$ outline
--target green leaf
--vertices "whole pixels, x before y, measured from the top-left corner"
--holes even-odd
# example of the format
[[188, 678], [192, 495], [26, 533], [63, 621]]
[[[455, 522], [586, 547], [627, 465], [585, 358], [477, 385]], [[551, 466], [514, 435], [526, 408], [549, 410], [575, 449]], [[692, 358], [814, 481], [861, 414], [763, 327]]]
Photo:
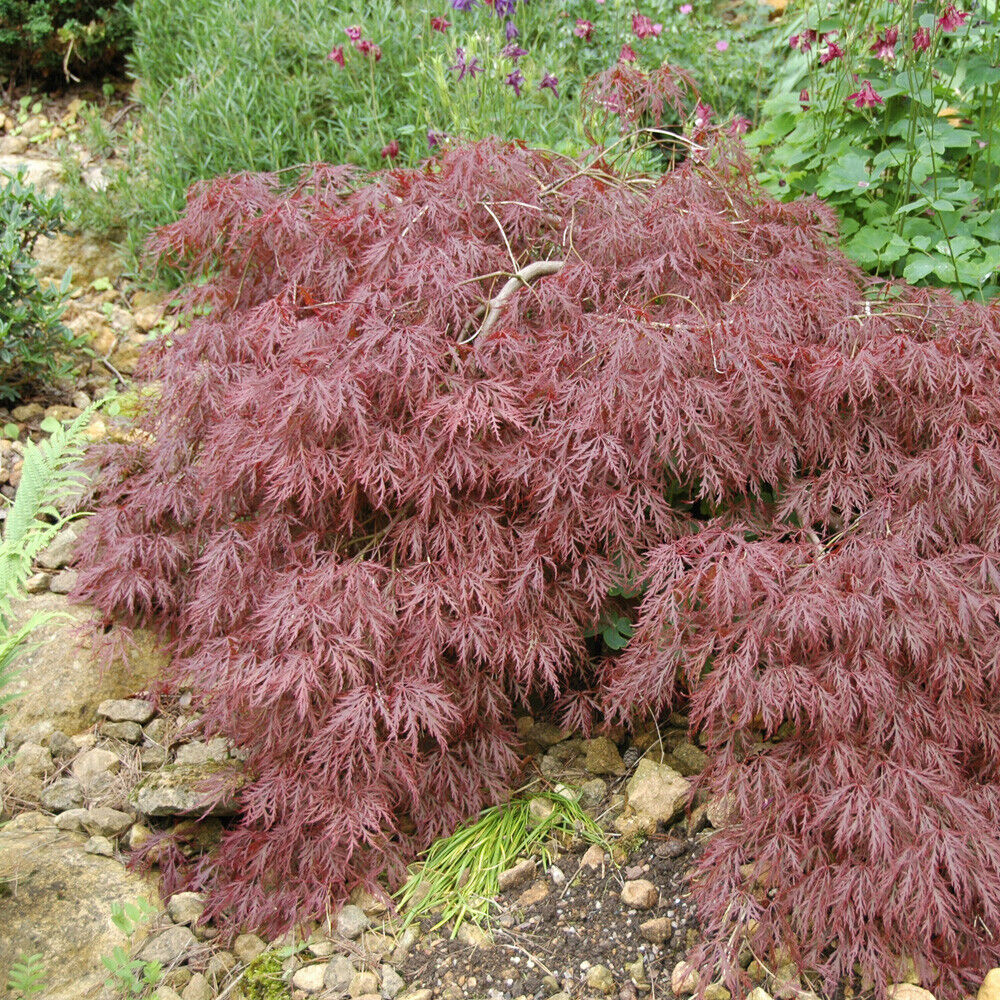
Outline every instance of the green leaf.
[[43, 419], [40, 424], [40, 429], [49, 434], [54, 433], [61, 428], [61, 423], [53, 417], [49, 416]]
[[934, 270], [937, 262], [934, 258], [924, 255], [912, 257], [903, 269], [903, 275], [906, 281], [912, 284], [915, 284], [922, 280]]
[[100, 277], [91, 282], [90, 288], [95, 291], [107, 291], [112, 289], [112, 284], [109, 278], [105, 276], [106, 277]]
[[3, 432], [4, 436], [8, 439], [14, 441], [18, 440], [20, 433], [20, 429], [18, 425], [14, 423], [7, 423], [4, 425]]

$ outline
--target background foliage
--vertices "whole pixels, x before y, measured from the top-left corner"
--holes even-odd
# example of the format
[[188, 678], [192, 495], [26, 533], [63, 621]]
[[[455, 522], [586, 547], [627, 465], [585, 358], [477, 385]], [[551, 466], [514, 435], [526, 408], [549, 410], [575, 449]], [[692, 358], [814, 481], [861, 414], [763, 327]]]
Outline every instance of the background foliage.
[[[128, 166], [104, 193], [80, 192], [91, 203], [104, 202], [99, 214], [126, 233], [133, 252], [138, 253], [151, 227], [174, 220], [183, 207], [185, 190], [194, 181], [240, 170], [274, 170], [313, 161], [380, 167], [388, 162], [382, 151], [398, 143], [395, 165], [413, 165], [426, 157], [436, 136], [516, 138], [572, 155], [589, 145], [578, 101], [586, 77], [616, 63], [623, 45], [632, 45], [639, 64], [651, 68], [665, 61], [688, 67], [702, 87], [704, 98], [723, 118], [737, 111], [751, 116], [768, 85], [774, 36], [762, 14], [729, 21], [711, 2], [700, 0], [685, 14], [673, 0], [648, 0], [641, 7], [660, 33], [639, 39], [632, 27], [633, 4], [624, 0], [579, 0], [570, 15], [558, 0], [524, 0], [512, 5], [517, 45], [526, 52], [515, 60], [505, 54], [507, 21], [486, 5], [456, 11], [447, 0], [374, 0], [363, 5], [321, 0], [137, 0], [132, 71], [141, 82], [142, 119], [130, 151]], [[356, 25], [380, 54], [359, 52], [345, 31]], [[482, 69], [460, 78], [458, 48]], [[594, 25], [588, 40], [573, 33], [579, 18]], [[525, 79], [517, 94], [506, 78], [516, 70]], [[538, 88], [546, 73], [558, 80], [553, 89]], [[449, 27], [435, 31], [433, 18], [443, 18]], [[342, 49], [343, 67], [328, 57]]]
[[808, 2], [787, 29], [796, 45], [780, 85], [765, 104], [762, 125], [747, 141], [766, 148], [762, 166], [767, 188], [778, 197], [791, 198], [816, 193], [839, 210], [846, 251], [863, 266], [882, 274], [953, 287], [961, 293], [988, 299], [997, 293], [1000, 262], [1000, 11], [995, 0], [975, 4], [971, 13], [950, 5], [919, 0], [909, 3], [866, 0], [853, 4]]
[[69, 288], [69, 272], [60, 287], [42, 286], [35, 277], [32, 253], [39, 236], [53, 234], [61, 222], [62, 199], [44, 195], [27, 182], [23, 174], [13, 177], [0, 173], [0, 399], [15, 400], [28, 388], [67, 373], [72, 367], [71, 349], [80, 346], [80, 341], [60, 322]]
[[22, 82], [27, 78], [63, 76], [68, 72], [80, 76], [106, 71], [117, 61], [128, 47], [131, 35], [131, 26], [127, 5], [119, 0], [0, 0], [0, 80], [4, 77]]

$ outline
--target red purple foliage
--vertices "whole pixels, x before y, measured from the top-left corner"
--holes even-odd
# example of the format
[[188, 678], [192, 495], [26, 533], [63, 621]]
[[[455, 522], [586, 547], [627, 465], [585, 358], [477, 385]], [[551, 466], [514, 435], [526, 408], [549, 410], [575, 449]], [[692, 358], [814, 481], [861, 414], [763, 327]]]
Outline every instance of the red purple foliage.
[[[513, 716], [531, 692], [558, 698], [570, 724], [586, 724], [601, 705], [625, 719], [686, 704], [710, 743], [709, 790], [732, 795], [732, 825], [711, 840], [695, 891], [709, 941], [725, 942], [755, 919], [754, 947], [763, 958], [784, 947], [832, 983], [855, 972], [891, 980], [901, 954], [955, 987], [1000, 961], [1000, 800], [998, 794], [1000, 655], [1000, 313], [934, 292], [874, 285], [831, 245], [832, 215], [816, 203], [778, 204], [758, 194], [731, 159], [717, 171], [691, 160], [659, 179], [630, 179], [546, 153], [489, 141], [452, 150], [424, 168], [359, 178], [346, 168], [313, 167], [289, 192], [282, 177], [239, 176], [198, 187], [183, 219], [156, 237], [161, 258], [210, 277], [187, 297], [212, 311], [146, 359], [160, 399], [143, 424], [150, 435], [106, 456], [102, 506], [87, 526], [80, 588], [109, 618], [155, 627], [173, 653], [173, 679], [191, 678], [211, 726], [250, 752], [240, 823], [185, 884], [211, 889], [209, 912], [274, 929], [322, 911], [357, 885], [397, 879], [412, 853], [486, 803], [499, 799], [518, 770]], [[632, 609], [637, 632], [622, 654], [599, 659], [585, 637], [608, 612]], [[642, 599], [609, 597], [630, 573], [646, 581]], [[756, 890], [739, 866], [753, 860], [771, 892]]]

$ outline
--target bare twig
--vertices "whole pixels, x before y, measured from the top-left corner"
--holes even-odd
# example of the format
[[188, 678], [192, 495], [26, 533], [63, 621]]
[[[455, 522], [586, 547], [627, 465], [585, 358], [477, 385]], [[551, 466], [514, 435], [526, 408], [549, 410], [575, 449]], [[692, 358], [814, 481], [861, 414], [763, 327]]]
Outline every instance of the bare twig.
[[487, 335], [497, 323], [502, 311], [516, 291], [521, 287], [528, 287], [531, 282], [543, 276], [557, 273], [566, 265], [564, 260], [547, 260], [533, 262], [519, 269], [505, 284], [498, 294], [488, 302], [483, 322], [473, 333], [459, 341], [460, 344], [468, 344], [481, 335]]

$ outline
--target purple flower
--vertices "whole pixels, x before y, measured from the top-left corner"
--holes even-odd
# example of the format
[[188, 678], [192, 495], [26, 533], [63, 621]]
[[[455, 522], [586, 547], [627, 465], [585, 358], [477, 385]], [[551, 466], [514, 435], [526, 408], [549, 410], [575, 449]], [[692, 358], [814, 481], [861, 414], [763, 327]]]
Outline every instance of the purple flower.
[[505, 29], [506, 38], [508, 42], [512, 41], [518, 37], [519, 33], [513, 21], [508, 20]]
[[463, 12], [467, 12], [474, 6], [478, 6], [478, 0], [451, 0], [451, 5], [454, 10]]
[[362, 36], [363, 30], [360, 26], [354, 25], [346, 28], [345, 31], [349, 39], [353, 42], [358, 41]]
[[428, 130], [427, 137], [428, 146], [431, 150], [440, 145], [441, 141], [445, 138], [445, 134], [434, 130]]
[[510, 17], [514, 12], [516, 0], [494, 0], [494, 12], [497, 17]]
[[515, 68], [512, 72], [507, 75], [505, 79], [505, 84], [511, 86], [518, 97], [521, 95], [521, 87], [525, 81], [523, 75], [520, 70]]
[[512, 41], [502, 49], [502, 55], [507, 58], [516, 63], [520, 57], [528, 54], [526, 50], [522, 48]]
[[467, 74], [474, 79], [477, 72], [482, 72], [483, 68], [475, 56], [469, 61], [466, 60], [464, 49], [461, 47], [456, 47], [456, 64], [450, 67], [451, 71], [458, 71], [458, 81], [461, 81]]
[[557, 88], [558, 82], [558, 77], [550, 73], [546, 72], [539, 84], [539, 90], [546, 88], [550, 89], [557, 98], [558, 96], [558, 92]]

